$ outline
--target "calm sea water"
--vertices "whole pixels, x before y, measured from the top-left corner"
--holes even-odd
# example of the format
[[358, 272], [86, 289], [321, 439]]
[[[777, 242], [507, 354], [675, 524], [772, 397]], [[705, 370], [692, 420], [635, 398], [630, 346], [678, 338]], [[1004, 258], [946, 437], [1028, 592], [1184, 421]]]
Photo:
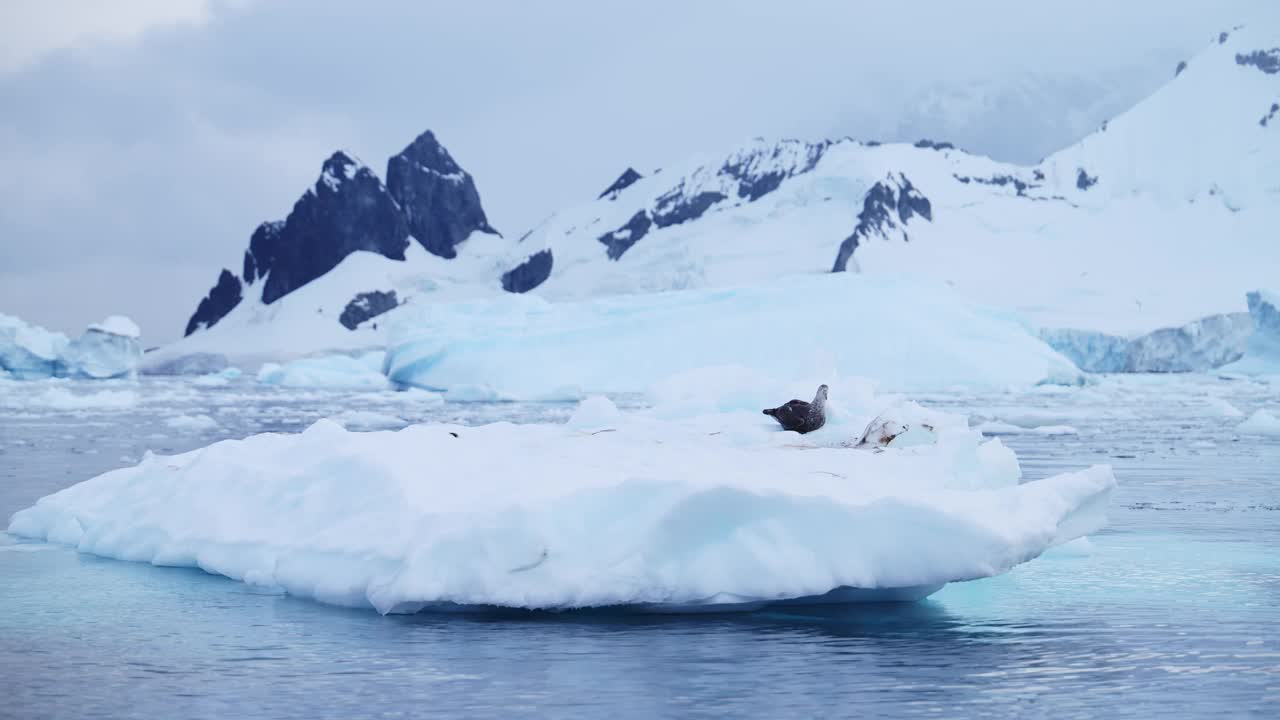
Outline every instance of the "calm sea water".
[[[1280, 388], [1262, 383], [1194, 377], [1105, 378], [1097, 387], [1016, 393], [932, 395], [921, 401], [1024, 427], [1070, 426], [1074, 434], [1007, 433], [1029, 480], [1099, 462], [1112, 462], [1120, 483], [1109, 527], [1086, 548], [1055, 552], [997, 578], [951, 585], [923, 603], [713, 616], [663, 617], [596, 613], [382, 616], [271, 594], [194, 570], [167, 569], [103, 559], [0, 535], [0, 716], [20, 718], [423, 717], [879, 717], [1280, 717], [1280, 439], [1238, 435], [1223, 402], [1247, 413], [1264, 406], [1280, 410]], [[0, 524], [40, 496], [137, 459], [148, 448], [167, 454], [261, 431], [297, 431], [318, 418], [339, 413], [371, 427], [392, 427], [426, 419], [465, 422], [563, 420], [571, 405], [430, 404], [414, 394], [276, 391], [242, 383], [205, 389], [176, 381], [148, 380], [138, 383], [0, 386]], [[70, 409], [86, 391], [104, 408]]]

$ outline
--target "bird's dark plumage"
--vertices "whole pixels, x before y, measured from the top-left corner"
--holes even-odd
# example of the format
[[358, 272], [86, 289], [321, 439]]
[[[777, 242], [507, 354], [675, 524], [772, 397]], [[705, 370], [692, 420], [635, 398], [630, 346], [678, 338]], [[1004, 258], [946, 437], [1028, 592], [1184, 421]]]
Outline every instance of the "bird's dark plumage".
[[813, 401], [809, 402], [794, 399], [776, 408], [766, 409], [761, 411], [778, 421], [785, 430], [797, 432], [803, 434], [819, 429], [825, 424], [825, 403], [829, 386], [820, 385]]

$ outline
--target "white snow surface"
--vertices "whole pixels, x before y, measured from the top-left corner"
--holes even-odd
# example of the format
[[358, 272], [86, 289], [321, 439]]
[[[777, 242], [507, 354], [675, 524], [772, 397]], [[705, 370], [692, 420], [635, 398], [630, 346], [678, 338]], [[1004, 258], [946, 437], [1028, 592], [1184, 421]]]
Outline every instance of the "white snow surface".
[[88, 329], [129, 338], [139, 338], [141, 335], [141, 331], [138, 325], [128, 317], [117, 315], [107, 317], [103, 322], [91, 324]]
[[[458, 256], [450, 261], [430, 254], [412, 239], [401, 262], [372, 252], [354, 251], [329, 272], [269, 304], [260, 302], [262, 278], [244, 289], [245, 299], [217, 324], [147, 354], [143, 369], [164, 367], [182, 358], [206, 353], [225, 357], [230, 363], [253, 370], [266, 362], [280, 363], [310, 355], [379, 350], [385, 348], [388, 324], [407, 306], [502, 294], [500, 274], [519, 263], [525, 250], [497, 236], [477, 231], [456, 247]], [[345, 307], [358, 295], [366, 292], [394, 290], [402, 307], [369, 319], [350, 331], [338, 321]]]
[[944, 389], [954, 386], [993, 387], [1079, 381], [1080, 371], [1011, 317], [975, 306], [946, 287], [896, 278], [836, 274], [795, 277], [750, 287], [658, 293], [554, 304], [532, 295], [509, 295], [491, 300], [422, 306], [394, 329], [384, 369], [395, 383], [440, 390], [485, 387], [497, 398], [540, 399], [575, 386], [589, 393], [642, 391], [666, 376], [706, 366], [736, 364], [783, 378], [816, 371], [839, 375], [874, 377], [893, 390]]
[[[457, 605], [560, 609], [635, 604], [653, 609], [737, 609], [853, 588], [919, 598], [947, 582], [992, 576], [1102, 526], [1114, 478], [1106, 465], [1019, 485], [1018, 460], [1005, 446], [966, 428], [966, 419], [875, 396], [861, 383], [833, 386], [826, 428], [805, 436], [783, 432], [758, 410], [759, 384], [740, 385], [750, 371], [718, 371], [672, 379], [654, 411], [621, 414], [606, 398], [589, 397], [567, 425], [414, 425], [398, 431], [350, 432], [325, 419], [296, 435], [262, 434], [174, 456], [155, 456], [65, 489], [14, 515], [8, 533], [74, 546], [83, 552], [159, 565], [186, 566], [329, 603], [398, 612]], [[877, 450], [845, 448], [888, 404], [895, 421], [925, 421], [933, 431], [925, 444]], [[752, 404], [753, 410], [688, 414], [689, 407]], [[705, 376], [733, 378], [695, 397]]]

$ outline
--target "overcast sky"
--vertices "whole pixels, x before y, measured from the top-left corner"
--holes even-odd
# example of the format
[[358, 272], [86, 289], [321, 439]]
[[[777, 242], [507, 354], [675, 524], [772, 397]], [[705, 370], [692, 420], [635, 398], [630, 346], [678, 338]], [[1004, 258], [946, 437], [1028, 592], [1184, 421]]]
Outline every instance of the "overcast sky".
[[317, 0], [5, 0], [0, 6], [0, 195], [0, 310], [72, 334], [109, 313], [129, 314], [142, 325], [148, 345], [175, 338], [223, 265], [237, 269], [251, 230], [262, 220], [283, 218], [335, 148], [349, 149], [383, 175], [387, 158], [429, 127], [476, 180], [492, 224], [505, 234], [518, 234], [559, 207], [592, 198], [629, 164], [645, 171], [702, 151], [720, 153], [750, 137], [945, 139], [1001, 159], [1029, 163], [1076, 139], [1171, 78], [1175, 63], [1202, 48], [1216, 32], [1257, 17], [1269, 0], [872, 2], [650, 0], [646, 2], [476, 0], [460, 3], [384, 0], [358, 3]]

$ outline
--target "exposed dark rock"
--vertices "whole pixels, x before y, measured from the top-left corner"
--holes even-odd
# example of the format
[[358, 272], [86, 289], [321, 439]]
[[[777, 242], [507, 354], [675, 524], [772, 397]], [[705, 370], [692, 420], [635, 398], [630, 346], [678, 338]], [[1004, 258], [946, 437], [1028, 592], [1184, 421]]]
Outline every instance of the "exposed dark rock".
[[[621, 227], [598, 237], [598, 241], [606, 245], [609, 258], [617, 260], [654, 226], [663, 228], [701, 218], [712, 206], [730, 198], [725, 192], [733, 192], [740, 200], [754, 201], [775, 190], [788, 178], [811, 171], [816, 165], [830, 143], [824, 142], [814, 144], [788, 140], [773, 145], [755, 144], [729, 158], [716, 172], [716, 178], [729, 178], [737, 187], [731, 188], [721, 182], [711, 187], [723, 188], [690, 193], [684, 181], [657, 198], [652, 209], [638, 211]], [[629, 173], [624, 173], [615, 186], [627, 179]], [[608, 195], [616, 189], [612, 185], [601, 197]]]
[[524, 293], [537, 287], [548, 279], [553, 267], [553, 258], [552, 251], [548, 248], [533, 254], [517, 267], [503, 274], [501, 279], [503, 288], [506, 292]]
[[281, 228], [277, 232], [268, 225], [261, 226], [263, 255], [251, 245], [260, 278], [266, 270], [262, 301], [268, 304], [326, 273], [354, 251], [361, 250], [375, 252], [391, 259], [404, 260], [409, 232], [404, 217], [385, 187], [371, 171], [342, 152], [336, 152], [324, 164], [320, 179], [296, 204]]
[[657, 199], [657, 203], [652, 220], [658, 227], [662, 228], [700, 218], [711, 206], [728, 197], [718, 191], [704, 191], [687, 198], [683, 193], [683, 183], [675, 189]]
[[717, 175], [734, 178], [738, 183], [737, 196], [750, 201], [754, 201], [777, 189], [784, 179], [812, 171], [830, 143], [815, 144], [786, 141], [777, 145], [738, 154], [731, 158], [718, 170]]
[[198, 329], [206, 329], [213, 326], [242, 301], [242, 287], [240, 279], [229, 270], [224, 268], [221, 272], [215, 285], [206, 297], [200, 301], [196, 310], [189, 320], [184, 335], [190, 335]]
[[409, 231], [425, 249], [438, 256], [452, 258], [456, 256], [456, 246], [476, 231], [497, 234], [488, 222], [472, 177], [460, 168], [431, 131], [425, 131], [400, 153], [389, 159], [387, 173], [387, 190], [399, 205], [408, 224]]
[[628, 167], [614, 182], [599, 195], [597, 199], [602, 199], [606, 197], [612, 200], [623, 190], [642, 178], [643, 176], [631, 167]]
[[1098, 180], [1097, 176], [1090, 176], [1083, 168], [1079, 168], [1078, 171], [1076, 183], [1077, 188], [1081, 190], [1087, 190], [1096, 184]]
[[877, 147], [883, 144], [881, 141], [872, 140], [870, 141], [864, 141], [862, 144], [868, 147]]
[[339, 322], [349, 330], [354, 330], [362, 323], [369, 319], [390, 311], [399, 305], [395, 291], [373, 291], [358, 294], [346, 305], [339, 318]]
[[955, 149], [954, 143], [946, 142], [936, 142], [929, 139], [922, 139], [913, 144], [918, 148], [927, 149], [944, 150]]
[[874, 235], [887, 239], [890, 231], [896, 230], [901, 232], [904, 241], [908, 240], [904, 227], [912, 217], [918, 215], [931, 222], [932, 216], [930, 201], [918, 191], [903, 174], [889, 176], [883, 181], [877, 182], [866, 194], [862, 211], [858, 214], [858, 222], [853, 232], [841, 244], [831, 272], [843, 272], [847, 270], [849, 261], [861, 243]]
[[1176, 67], [1175, 72], [1175, 78], [1179, 75], [1186, 69], [1188, 65], [1186, 61], [1180, 61]]
[[252, 284], [257, 279], [264, 278], [270, 270], [275, 257], [279, 241], [279, 236], [285, 225], [284, 221], [269, 221], [259, 225], [251, 236], [249, 248], [245, 253], [243, 275], [245, 284]]
[[1229, 33], [1225, 31], [1221, 31], [1218, 37], [1218, 41], [1220, 45], [1225, 43], [1229, 37]]
[[[965, 184], [974, 183], [986, 185], [1001, 186], [1013, 185], [1017, 195], [1024, 196], [1027, 189], [1035, 188], [1040, 186], [1029, 183], [1010, 175], [998, 175], [988, 178], [973, 177], [957, 175], [952, 175], [959, 181]], [[1040, 174], [1041, 179], [1044, 176]]]
[[1280, 111], [1280, 103], [1273, 103], [1270, 107], [1268, 114], [1262, 117], [1259, 124], [1264, 127], [1267, 127], [1270, 122]]
[[618, 260], [625, 252], [648, 232], [653, 223], [647, 211], [641, 210], [632, 216], [627, 223], [618, 229], [600, 236], [597, 240], [607, 246], [607, 255], [612, 260]]
[[1045, 179], [1045, 175], [1042, 170], [1036, 168], [1033, 172], [1033, 176], [1036, 181], [1042, 181]]
[[1269, 50], [1257, 50], [1248, 54], [1236, 54], [1235, 59], [1236, 63], [1242, 66], [1251, 65], [1268, 74], [1280, 73], [1280, 48], [1273, 48]]

